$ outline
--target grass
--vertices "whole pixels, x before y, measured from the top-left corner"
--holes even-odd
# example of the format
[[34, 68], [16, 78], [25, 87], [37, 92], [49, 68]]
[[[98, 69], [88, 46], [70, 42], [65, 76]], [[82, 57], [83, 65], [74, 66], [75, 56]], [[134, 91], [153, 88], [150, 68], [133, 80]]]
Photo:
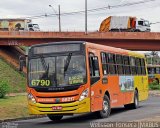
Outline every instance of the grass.
[[25, 50], [29, 47], [25, 46], [20, 46], [20, 47], [23, 51], [27, 51]]
[[18, 95], [20, 96], [10, 97], [5, 97], [4, 99], [0, 99], [0, 120], [11, 119], [25, 117], [29, 117], [27, 105], [27, 97], [23, 95]]
[[0, 57], [0, 81], [5, 81], [9, 84], [10, 88], [10, 93], [25, 92], [26, 90], [26, 80], [24, 76], [20, 73], [16, 71], [13, 67], [8, 64], [2, 59]]

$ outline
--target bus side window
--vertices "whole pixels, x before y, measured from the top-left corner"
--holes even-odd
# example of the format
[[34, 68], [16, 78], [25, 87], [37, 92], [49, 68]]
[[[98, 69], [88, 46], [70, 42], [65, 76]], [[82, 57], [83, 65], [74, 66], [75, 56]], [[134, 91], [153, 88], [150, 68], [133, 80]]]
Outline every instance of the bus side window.
[[98, 57], [94, 57], [96, 56], [92, 57], [91, 58], [91, 63], [92, 61], [91, 65], [92, 63], [92, 70], [93, 68], [92, 72], [93, 71], [91, 75], [94, 77], [99, 77], [100, 76], [99, 72], [99, 68]]
[[116, 57], [116, 61], [117, 69], [119, 75], [123, 75], [124, 74], [123, 69], [123, 62], [122, 55], [118, 55], [117, 53]]
[[151, 68], [148, 68], [148, 74], [151, 74]]
[[132, 75], [136, 75], [136, 69], [135, 58], [134, 57], [130, 57], [130, 59], [131, 71]]
[[108, 57], [108, 62], [109, 74], [113, 75], [117, 74], [116, 63], [116, 61], [115, 54], [109, 53], [107, 53]]
[[108, 73], [108, 57], [106, 53], [102, 52], [101, 54], [101, 58], [102, 66], [103, 75], [107, 75]]
[[131, 75], [130, 63], [129, 56], [123, 56], [124, 69], [125, 75]]
[[160, 73], [159, 72], [159, 68], [157, 66], [156, 70], [156, 74]]
[[136, 65], [137, 75], [141, 75], [142, 74], [141, 69], [141, 59], [140, 58], [136, 58]]
[[90, 72], [91, 80], [91, 85], [98, 81], [100, 79], [100, 75], [99, 66], [98, 57], [96, 56], [90, 56], [89, 59]]
[[156, 66], [154, 69], [154, 74], [156, 74]]
[[153, 66], [151, 69], [152, 74], [155, 74], [155, 71]]

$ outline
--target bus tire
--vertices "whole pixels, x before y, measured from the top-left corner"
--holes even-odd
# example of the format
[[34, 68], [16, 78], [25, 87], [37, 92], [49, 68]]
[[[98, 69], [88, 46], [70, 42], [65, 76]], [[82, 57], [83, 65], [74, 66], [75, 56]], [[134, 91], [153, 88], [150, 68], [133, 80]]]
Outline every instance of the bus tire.
[[98, 117], [102, 118], [106, 118], [109, 117], [111, 111], [110, 100], [108, 96], [106, 95], [104, 95], [103, 102], [103, 109], [102, 110], [97, 112], [98, 116]]
[[138, 91], [136, 89], [134, 96], [134, 103], [132, 104], [132, 108], [135, 109], [137, 109], [139, 106], [139, 98]]
[[47, 115], [49, 119], [55, 122], [60, 121], [63, 117], [63, 115], [57, 115], [49, 114]]
[[123, 106], [127, 109], [137, 109], [139, 106], [139, 100], [138, 91], [136, 90], [134, 94], [134, 103], [130, 104], [127, 104]]

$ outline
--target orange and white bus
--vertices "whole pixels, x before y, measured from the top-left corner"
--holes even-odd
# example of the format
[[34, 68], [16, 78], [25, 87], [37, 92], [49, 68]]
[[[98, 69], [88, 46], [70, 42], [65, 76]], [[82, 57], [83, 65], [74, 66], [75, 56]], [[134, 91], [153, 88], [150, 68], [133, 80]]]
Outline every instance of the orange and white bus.
[[149, 76], [148, 80], [149, 78], [149, 83], [151, 83], [155, 80], [157, 83], [158, 85], [160, 82], [160, 65], [147, 65], [148, 71], [148, 78]]
[[85, 42], [66, 41], [68, 42], [51, 43], [36, 45], [32, 46], [29, 50], [28, 57], [28, 84], [27, 88], [28, 94], [28, 102], [29, 110], [30, 114], [46, 114], [51, 120], [56, 121], [61, 119], [65, 115], [69, 115], [92, 112], [95, 112], [99, 117], [104, 118], [110, 116], [111, 108], [121, 106], [123, 105], [128, 108], [138, 108], [139, 102], [148, 99], [148, 77], [145, 56], [141, 54], [134, 52], [117, 48], [101, 45]]

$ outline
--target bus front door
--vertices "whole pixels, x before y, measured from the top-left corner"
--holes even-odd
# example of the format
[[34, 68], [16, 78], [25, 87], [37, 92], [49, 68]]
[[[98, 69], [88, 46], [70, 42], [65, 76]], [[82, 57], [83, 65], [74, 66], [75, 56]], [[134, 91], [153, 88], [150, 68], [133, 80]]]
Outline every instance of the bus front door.
[[103, 98], [101, 96], [102, 90], [101, 92], [99, 85], [100, 87], [101, 82], [100, 81], [100, 76], [99, 65], [99, 61], [98, 56], [97, 56], [92, 53], [90, 54], [89, 55], [89, 64], [90, 74], [90, 78], [91, 94], [91, 110], [92, 112], [97, 111], [102, 109], [102, 104]]

